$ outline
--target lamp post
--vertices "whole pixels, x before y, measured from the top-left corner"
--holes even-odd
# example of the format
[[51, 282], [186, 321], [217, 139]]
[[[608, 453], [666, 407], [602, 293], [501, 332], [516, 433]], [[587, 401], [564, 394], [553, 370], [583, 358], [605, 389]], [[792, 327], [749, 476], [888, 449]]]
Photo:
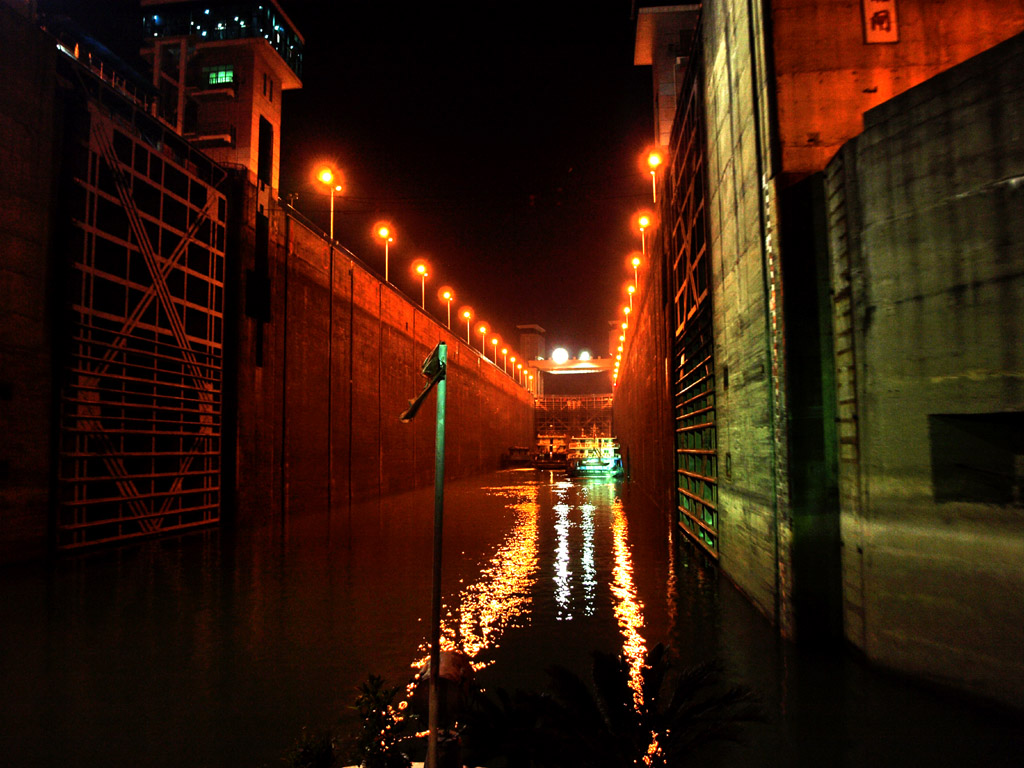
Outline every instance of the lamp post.
[[518, 381], [522, 386], [522, 371], [523, 367], [522, 363], [517, 364]]
[[334, 204], [335, 192], [342, 192], [342, 186], [336, 183], [336, 173], [330, 168], [325, 166], [317, 172], [317, 179], [329, 189], [330, 195], [330, 210], [329, 235], [332, 245], [334, 240]]
[[634, 256], [631, 261], [634, 273], [634, 285], [638, 285], [638, 268], [641, 262], [641, 258]]
[[501, 351], [503, 356], [503, 370], [507, 375], [507, 355], [508, 349], [503, 347]]
[[510, 361], [512, 364], [512, 377], [515, 381], [516, 367], [516, 356], [512, 355]]
[[[325, 166], [316, 172], [317, 181], [329, 188], [330, 198], [329, 239], [328, 310], [328, 333], [327, 368], [328, 372], [327, 415], [328, 424], [333, 424], [333, 354], [334, 254], [334, 204], [335, 192], [342, 192], [342, 187], [338, 182], [337, 175], [332, 168]], [[333, 430], [328, 429], [327, 442], [328, 477], [327, 488], [327, 506], [331, 508], [332, 498], [331, 488], [333, 481], [331, 474], [333, 466]]]
[[472, 315], [472, 311], [467, 308], [462, 311], [462, 317], [466, 320], [467, 340], [467, 344], [471, 344], [470, 333], [470, 326]]
[[384, 244], [385, 256], [385, 282], [389, 282], [389, 244], [394, 241], [394, 232], [390, 225], [386, 223], [381, 223], [376, 226], [376, 235], [381, 238]]
[[454, 294], [450, 289], [446, 289], [442, 294], [442, 298], [447, 302], [447, 326], [450, 331], [451, 328], [451, 303], [454, 298]]
[[627, 291], [629, 298], [629, 304], [631, 311], [633, 307], [633, 295], [636, 289], [635, 285], [627, 285]]
[[649, 226], [651, 221], [649, 216], [643, 214], [638, 217], [638, 223], [641, 235], [642, 254], [646, 255], [645, 238], [645, 229]]
[[528, 387], [529, 391], [534, 392], [534, 388], [533, 383], [534, 377], [531, 373], [528, 378], [529, 385]]
[[497, 346], [500, 340], [496, 337], [492, 337], [491, 341], [493, 349], [493, 360], [496, 366], [497, 356]]
[[481, 351], [482, 355], [486, 358], [485, 348], [486, 340], [487, 329], [486, 325], [482, 324], [478, 327], [478, 332], [480, 333], [482, 338], [481, 343]]
[[657, 201], [656, 194], [656, 170], [663, 160], [663, 159], [660, 153], [656, 151], [651, 151], [648, 156], [647, 161], [652, 179], [652, 200], [655, 205]]
[[416, 273], [421, 276], [421, 307], [425, 312], [425, 280], [428, 275], [426, 262], [419, 262], [415, 268]]

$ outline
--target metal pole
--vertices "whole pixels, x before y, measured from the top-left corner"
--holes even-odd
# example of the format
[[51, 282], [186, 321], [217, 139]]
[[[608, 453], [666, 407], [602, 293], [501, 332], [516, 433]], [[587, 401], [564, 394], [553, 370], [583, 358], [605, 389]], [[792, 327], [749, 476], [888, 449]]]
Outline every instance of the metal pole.
[[449, 298], [447, 305], [447, 326], [450, 331], [451, 328], [451, 322], [450, 311], [451, 301]]
[[[438, 768], [438, 737], [440, 642], [443, 503], [445, 428], [446, 390], [446, 375], [437, 381], [435, 462], [435, 487], [431, 629], [430, 676], [428, 723], [429, 730], [426, 768]], [[446, 344], [442, 342], [438, 346], [438, 359], [441, 366], [446, 366], [447, 355]]]
[[425, 280], [426, 274], [421, 275], [421, 309], [425, 310]]
[[327, 457], [328, 461], [327, 474], [327, 509], [329, 518], [332, 511], [333, 498], [332, 493], [333, 469], [333, 346], [334, 260], [334, 205], [335, 187], [332, 183], [331, 192], [329, 262], [329, 311], [328, 334], [327, 379], [328, 390], [327, 395]]
[[470, 333], [470, 321], [467, 317], [467, 344], [471, 344]]
[[655, 205], [657, 201], [656, 196], [656, 178], [655, 173], [657, 173], [653, 170], [651, 171], [652, 179], [652, 196], [653, 202]]
[[389, 239], [385, 238], [385, 282], [389, 282], [388, 273], [388, 254], [389, 252], [388, 247]]

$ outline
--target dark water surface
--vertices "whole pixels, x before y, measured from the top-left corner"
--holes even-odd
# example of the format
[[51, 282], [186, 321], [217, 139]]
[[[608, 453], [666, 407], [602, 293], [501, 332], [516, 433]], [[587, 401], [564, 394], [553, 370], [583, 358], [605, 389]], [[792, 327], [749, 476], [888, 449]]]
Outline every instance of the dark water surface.
[[[216, 531], [60, 561], [55, 567], [0, 570], [0, 766], [263, 766], [276, 764], [304, 727], [329, 728], [345, 718], [356, 687], [372, 671], [396, 683], [407, 681], [417, 660], [425, 657], [430, 603], [432, 488], [328, 517], [295, 517], [287, 524], [237, 532]], [[1024, 766], [1024, 724], [1014, 716], [981, 708], [878, 674], [836, 654], [818, 657], [783, 644], [729, 583], [684, 553], [673, 559], [663, 515], [626, 487], [593, 480], [566, 481], [559, 476], [530, 470], [505, 472], [450, 484], [445, 494], [445, 635], [471, 652], [484, 687], [544, 688], [547, 666], [557, 663], [586, 675], [592, 651], [625, 651], [633, 660], [656, 642], [669, 642], [684, 665], [719, 657], [731, 679], [756, 688], [764, 700], [767, 723], [748, 728], [746, 743], [706, 756], [701, 764], [740, 766]]]

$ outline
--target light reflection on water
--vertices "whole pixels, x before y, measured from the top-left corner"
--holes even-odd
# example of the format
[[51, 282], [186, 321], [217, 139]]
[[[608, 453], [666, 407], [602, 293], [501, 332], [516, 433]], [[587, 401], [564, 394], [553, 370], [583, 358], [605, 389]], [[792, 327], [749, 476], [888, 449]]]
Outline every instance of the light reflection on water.
[[[27, 768], [214, 765], [254, 767], [276, 764], [304, 727], [330, 728], [349, 715], [355, 689], [372, 671], [399, 685], [410, 677], [410, 663], [423, 657], [430, 603], [433, 489], [425, 489], [330, 517], [298, 517], [256, 530], [213, 531], [63, 561], [55, 567], [0, 570], [0, 764]], [[644, 646], [667, 640], [684, 666], [718, 656], [732, 679], [752, 686], [764, 695], [771, 725], [748, 733], [753, 747], [718, 764], [896, 766], [909, 764], [1018, 765], [1024, 750], [1024, 726], [874, 676], [836, 656], [809, 657], [778, 641], [769, 626], [729, 583], [691, 553], [671, 560], [664, 513], [624, 486], [593, 480], [566, 482], [549, 473], [511, 471], [449, 484], [446, 491], [444, 578], [445, 642], [470, 653], [483, 686], [544, 690], [548, 665], [559, 664], [589, 679], [592, 651], [626, 652], [635, 682]]]
[[571, 580], [572, 572], [570, 568], [569, 535], [571, 524], [569, 520], [570, 507], [566, 504], [558, 503], [553, 508], [557, 515], [554, 526], [557, 536], [557, 546], [555, 550], [554, 574], [555, 591], [554, 598], [558, 607], [556, 619], [560, 621], [571, 620], [572, 616], [570, 603], [571, 597]]
[[[505, 499], [515, 514], [513, 526], [493, 556], [481, 566], [479, 578], [459, 591], [452, 604], [442, 603], [441, 647], [445, 650], [459, 649], [470, 658], [474, 669], [479, 670], [494, 662], [485, 658], [484, 651], [497, 649], [503, 634], [509, 629], [524, 626], [528, 619], [530, 599], [538, 567], [537, 536], [538, 520], [537, 485], [523, 485], [483, 489], [487, 495]], [[429, 657], [429, 644], [425, 641], [420, 647], [421, 656], [413, 664], [414, 669], [420, 667]]]
[[[527, 628], [535, 618], [543, 627], [544, 621], [570, 622], [598, 614], [599, 579], [598, 562], [604, 565], [610, 588], [606, 600], [622, 638], [618, 644], [629, 660], [635, 687], [639, 694], [639, 676], [646, 645], [639, 630], [644, 624], [642, 605], [637, 598], [625, 513], [612, 483], [560, 480], [549, 484], [551, 525], [554, 535], [551, 564], [553, 590], [548, 596], [543, 588], [546, 579], [539, 578], [540, 498], [541, 486], [535, 482], [481, 489], [488, 497], [502, 501], [514, 514], [512, 526], [492, 556], [481, 562], [476, 578], [466, 585], [463, 579], [458, 593], [444, 600], [442, 607], [441, 645], [444, 650], [459, 650], [467, 655], [477, 672], [494, 664], [503, 638], [509, 631]], [[604, 504], [604, 523], [610, 527], [606, 553], [595, 552], [598, 508], [591, 500]], [[419, 669], [429, 657], [429, 644], [424, 637], [411, 668]], [[542, 610], [540, 616], [532, 616], [534, 596]], [[544, 615], [544, 605], [554, 604], [553, 616]], [[585, 655], [591, 648], [579, 649]]]
[[639, 631], [644, 626], [643, 607], [638, 600], [633, 578], [633, 569], [631, 556], [628, 544], [628, 527], [620, 499], [616, 499], [612, 505], [613, 518], [614, 562], [614, 580], [611, 586], [612, 592], [616, 599], [614, 611], [623, 637], [623, 654], [629, 665], [631, 686], [634, 691], [634, 700], [638, 707], [643, 704], [642, 679], [643, 662], [647, 649], [644, 638]]

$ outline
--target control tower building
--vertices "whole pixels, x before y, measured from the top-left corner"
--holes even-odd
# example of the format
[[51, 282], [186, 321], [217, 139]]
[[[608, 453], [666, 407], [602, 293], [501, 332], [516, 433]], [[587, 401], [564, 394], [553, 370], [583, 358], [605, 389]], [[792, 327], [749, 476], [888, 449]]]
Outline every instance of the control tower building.
[[159, 116], [174, 130], [223, 166], [247, 170], [250, 182], [262, 189], [278, 190], [280, 157], [281, 95], [284, 90], [300, 88], [304, 40], [276, 0], [202, 0], [142, 0], [144, 38], [142, 54], [151, 63], [153, 84], [160, 94]]

